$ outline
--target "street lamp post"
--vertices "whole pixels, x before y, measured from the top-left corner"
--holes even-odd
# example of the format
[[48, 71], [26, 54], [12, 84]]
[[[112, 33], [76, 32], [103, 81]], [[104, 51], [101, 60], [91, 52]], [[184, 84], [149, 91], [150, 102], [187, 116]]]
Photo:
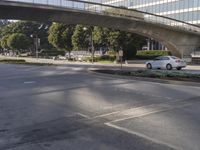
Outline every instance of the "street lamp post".
[[32, 34], [31, 36], [34, 40], [34, 44], [36, 55], [37, 60], [38, 58], [38, 51], [39, 47], [40, 39], [39, 39], [37, 34]]
[[[36, 55], [37, 60], [39, 57], [39, 50], [38, 52], [40, 45], [40, 38], [38, 38], [38, 36], [37, 32], [35, 32], [29, 36], [31, 36], [32, 39], [33, 37], [34, 42], [34, 44]], [[45, 27], [44, 24], [42, 24], [38, 27], [38, 31], [42, 29], [46, 29], [45, 30], [48, 28], [47, 24]]]
[[94, 62], [94, 46], [92, 34], [91, 32], [91, 42], [92, 54], [92, 65]]
[[124, 56], [123, 52], [122, 47], [119, 52], [120, 61], [121, 67], [120, 66], [122, 72], [122, 68], [123, 58], [123, 54]]
[[84, 27], [83, 30], [87, 31], [85, 30], [89, 30], [90, 34], [90, 41], [91, 45], [92, 57], [92, 65], [94, 62], [94, 44], [93, 40], [92, 29], [90, 28]]

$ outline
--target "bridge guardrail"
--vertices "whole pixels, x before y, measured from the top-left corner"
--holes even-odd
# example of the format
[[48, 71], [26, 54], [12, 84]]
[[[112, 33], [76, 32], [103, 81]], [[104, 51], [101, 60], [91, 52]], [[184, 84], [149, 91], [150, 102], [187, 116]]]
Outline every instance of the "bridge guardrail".
[[44, 5], [60, 7], [65, 8], [77, 9], [79, 10], [93, 12], [101, 14], [117, 16], [122, 17], [126, 17], [130, 19], [134, 19], [153, 23], [160, 24], [175, 28], [189, 31], [194, 32], [200, 32], [200, 26], [199, 26], [185, 22], [167, 17], [149, 13], [127, 8], [114, 6], [97, 3], [79, 0], [2, 0], [4, 1], [13, 2], [30, 3], [36, 5]]

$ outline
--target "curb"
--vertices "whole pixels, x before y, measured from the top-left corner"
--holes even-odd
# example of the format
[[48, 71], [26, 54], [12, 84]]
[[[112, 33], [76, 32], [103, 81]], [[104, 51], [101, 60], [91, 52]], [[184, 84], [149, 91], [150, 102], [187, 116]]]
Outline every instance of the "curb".
[[97, 72], [96, 70], [88, 70], [88, 72], [102, 77], [103, 74], [104, 77], [113, 78], [117, 78], [122, 79], [133, 80], [144, 81], [156, 83], [169, 84], [178, 85], [191, 86], [200, 87], [200, 83], [187, 81], [177, 81], [173, 80], [161, 79], [153, 78], [143, 77], [127, 76], [110, 74]]

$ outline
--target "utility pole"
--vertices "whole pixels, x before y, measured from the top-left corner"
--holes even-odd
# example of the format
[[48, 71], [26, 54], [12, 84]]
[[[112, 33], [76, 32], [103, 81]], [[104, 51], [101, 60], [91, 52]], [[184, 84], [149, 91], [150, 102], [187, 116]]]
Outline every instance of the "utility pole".
[[94, 62], [94, 44], [93, 40], [92, 31], [91, 32], [91, 43], [92, 55], [92, 65]]
[[86, 31], [87, 30], [89, 30], [90, 34], [90, 40], [91, 46], [92, 60], [92, 65], [94, 62], [94, 43], [93, 38], [92, 29], [90, 26], [89, 28], [85, 27], [82, 29]]
[[38, 54], [39, 54], [38, 50], [40, 45], [40, 39], [39, 39], [37, 34], [32, 34], [31, 37], [33, 38], [34, 42], [35, 51], [35, 55], [37, 59], [39, 58]]

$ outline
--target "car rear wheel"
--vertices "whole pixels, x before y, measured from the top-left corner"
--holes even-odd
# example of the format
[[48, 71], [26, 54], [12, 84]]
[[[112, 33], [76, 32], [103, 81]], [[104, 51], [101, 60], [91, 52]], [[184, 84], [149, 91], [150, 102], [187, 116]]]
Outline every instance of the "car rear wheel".
[[171, 64], [167, 64], [166, 67], [167, 70], [172, 70], [172, 65]]
[[183, 68], [179, 67], [175, 69], [180, 70]]
[[149, 62], [147, 65], [147, 69], [152, 69], [152, 66]]

